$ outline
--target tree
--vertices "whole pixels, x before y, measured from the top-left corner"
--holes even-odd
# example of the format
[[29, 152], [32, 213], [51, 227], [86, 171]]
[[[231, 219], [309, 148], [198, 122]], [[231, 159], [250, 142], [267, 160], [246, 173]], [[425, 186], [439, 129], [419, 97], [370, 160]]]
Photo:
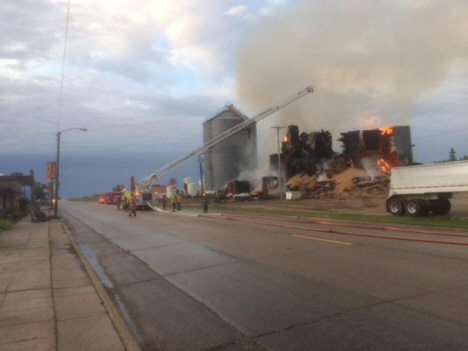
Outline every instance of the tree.
[[41, 182], [35, 182], [33, 188], [33, 193], [34, 199], [43, 201], [42, 200], [45, 198], [45, 190], [47, 186], [46, 184], [42, 184]]
[[449, 160], [447, 161], [455, 161], [457, 160], [456, 155], [456, 153], [453, 147], [450, 150], [449, 156]]
[[116, 192], [121, 192], [123, 188], [122, 188], [120, 184], [117, 184], [114, 188], [113, 186], [113, 191]]

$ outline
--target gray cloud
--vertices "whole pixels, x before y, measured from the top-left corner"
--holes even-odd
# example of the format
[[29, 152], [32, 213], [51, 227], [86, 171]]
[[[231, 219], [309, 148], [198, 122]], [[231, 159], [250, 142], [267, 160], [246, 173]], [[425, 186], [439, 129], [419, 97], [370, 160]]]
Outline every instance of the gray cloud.
[[25, 0], [2, 2], [0, 14], [0, 30], [2, 34], [0, 37], [0, 57], [5, 58], [11, 58], [19, 61], [19, 64], [24, 64], [26, 59], [39, 60], [49, 58], [48, 52], [60, 39], [59, 33], [63, 32], [63, 27], [57, 24], [65, 24], [63, 13], [57, 5], [47, 1]]

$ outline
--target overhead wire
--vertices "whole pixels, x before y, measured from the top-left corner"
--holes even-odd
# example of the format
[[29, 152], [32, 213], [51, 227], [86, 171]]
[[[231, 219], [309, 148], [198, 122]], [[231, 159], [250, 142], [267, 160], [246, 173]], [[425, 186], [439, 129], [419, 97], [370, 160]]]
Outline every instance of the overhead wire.
[[59, 131], [61, 112], [63, 96], [63, 89], [64, 77], [65, 65], [66, 53], [68, 37], [69, 17], [70, 9], [70, 1], [72, 0], [68, 0], [67, 12], [66, 25], [64, 43], [64, 48], [62, 61], [61, 82], [60, 88], [59, 103], [57, 119], [57, 132]]
[[387, 121], [387, 123], [389, 123], [401, 120], [408, 119], [412, 118], [426, 115], [431, 114], [435, 112], [439, 112], [466, 104], [468, 101], [468, 96], [463, 99], [454, 103], [451, 103], [439, 106], [423, 111], [413, 114], [412, 115], [398, 118]]
[[443, 135], [451, 134], [463, 131], [468, 130], [468, 126], [467, 128], [464, 128], [450, 131], [446, 132], [437, 133], [437, 134], [428, 135], [416, 138], [413, 138], [413, 140], [419, 140], [428, 138], [432, 138]]
[[[439, 106], [423, 111], [407, 116], [385, 121], [385, 124], [391, 124], [396, 121], [414, 118], [432, 114], [434, 113], [461, 106], [468, 103], [468, 95], [462, 99], [456, 102], [443, 105]], [[435, 136], [446, 134], [453, 133], [463, 130], [467, 129], [458, 129], [456, 130], [444, 133], [439, 133]], [[446, 119], [446, 118], [442, 121], [454, 119], [458, 117], [462, 114], [460, 113], [453, 117]], [[337, 132], [347, 131], [351, 129], [349, 128], [346, 130], [340, 130]], [[430, 136], [426, 136], [416, 139], [423, 139], [421, 138], [432, 137]], [[360, 127], [354, 127], [358, 129]], [[433, 123], [437, 121], [430, 122]]]

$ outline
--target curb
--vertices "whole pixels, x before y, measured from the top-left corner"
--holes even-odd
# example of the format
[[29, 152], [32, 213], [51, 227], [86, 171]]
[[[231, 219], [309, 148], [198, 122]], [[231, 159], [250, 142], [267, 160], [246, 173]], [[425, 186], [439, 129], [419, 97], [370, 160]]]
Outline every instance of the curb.
[[124, 320], [120, 314], [94, 271], [83, 254], [79, 247], [76, 243], [64, 222], [60, 219], [61, 224], [65, 231], [77, 254], [83, 264], [85, 269], [99, 296], [102, 301], [111, 321], [115, 328], [123, 344], [127, 351], [142, 351], [140, 347]]

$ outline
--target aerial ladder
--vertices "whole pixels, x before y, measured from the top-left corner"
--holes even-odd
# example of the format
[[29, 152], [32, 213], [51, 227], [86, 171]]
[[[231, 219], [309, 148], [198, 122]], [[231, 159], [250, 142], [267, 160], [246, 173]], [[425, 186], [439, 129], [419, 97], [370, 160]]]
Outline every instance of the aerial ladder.
[[145, 177], [144, 179], [139, 182], [138, 187], [139, 191], [143, 192], [151, 191], [152, 183], [156, 180], [161, 178], [174, 170], [192, 158], [204, 153], [209, 149], [225, 140], [233, 135], [250, 126], [250, 125], [259, 121], [297, 100], [309, 93], [313, 92], [313, 86], [309, 86], [289, 98], [278, 105], [276, 105], [245, 121], [222, 133], [215, 137], [198, 148], [161, 168]]

